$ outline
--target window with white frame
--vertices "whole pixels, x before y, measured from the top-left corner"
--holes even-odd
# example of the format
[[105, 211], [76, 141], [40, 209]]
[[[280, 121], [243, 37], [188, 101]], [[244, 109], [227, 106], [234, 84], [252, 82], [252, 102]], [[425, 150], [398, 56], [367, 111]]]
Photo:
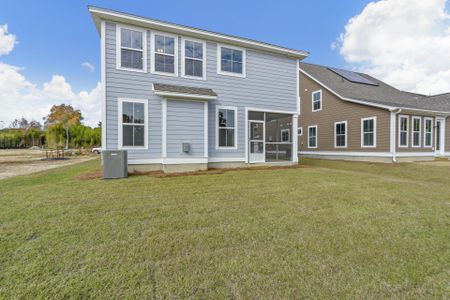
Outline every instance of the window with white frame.
[[433, 119], [431, 118], [424, 118], [424, 147], [432, 147], [433, 128]]
[[241, 77], [245, 77], [246, 71], [245, 72], [246, 64], [246, 53], [245, 49], [234, 47], [228, 46], [218, 45], [218, 74], [237, 76]]
[[179, 37], [160, 33], [152, 32], [152, 72], [167, 75], [178, 76], [178, 38]]
[[217, 148], [236, 148], [237, 137], [236, 133], [237, 109], [234, 107], [225, 107], [217, 106]]
[[119, 69], [123, 69], [141, 71], [146, 71], [146, 31], [133, 28], [118, 26], [117, 29], [117, 38], [118, 42], [117, 53], [117, 66]]
[[412, 147], [421, 147], [421, 117], [412, 117]]
[[147, 114], [147, 100], [123, 99], [119, 99], [119, 146], [122, 148], [143, 148], [147, 146], [147, 122], [146, 118]]
[[347, 147], [347, 121], [343, 121], [345, 122], [337, 122], [336, 121], [334, 130], [335, 134], [335, 148], [343, 148]]
[[361, 119], [361, 147], [376, 147], [376, 117], [372, 117], [368, 118], [365, 118]]
[[193, 40], [186, 39], [182, 39], [182, 76], [203, 79], [205, 78], [206, 66], [205, 62], [206, 52], [206, 47], [204, 42]]
[[312, 110], [313, 112], [322, 110], [322, 90], [320, 90], [312, 93]]
[[308, 148], [317, 148], [317, 126], [309, 126], [308, 129]]
[[302, 136], [303, 134], [303, 127], [298, 127], [297, 131], [297, 135]]
[[282, 129], [281, 132], [281, 142], [290, 142], [290, 129]]
[[409, 121], [409, 117], [407, 116], [399, 116], [399, 138], [398, 136], [399, 142], [398, 140], [399, 147], [408, 147], [408, 141]]

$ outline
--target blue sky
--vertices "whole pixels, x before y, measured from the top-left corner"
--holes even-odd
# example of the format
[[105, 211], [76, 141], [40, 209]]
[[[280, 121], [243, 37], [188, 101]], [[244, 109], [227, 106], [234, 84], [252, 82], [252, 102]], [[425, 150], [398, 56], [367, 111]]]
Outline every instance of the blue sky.
[[[94, 88], [100, 77], [99, 68], [99, 38], [86, 7], [89, 4], [113, 9], [215, 31], [247, 37], [288, 47], [310, 51], [311, 55], [307, 61], [338, 66], [344, 65], [344, 61], [337, 52], [330, 49], [330, 45], [342, 31], [349, 18], [359, 12], [368, 1], [357, 1], [353, 0], [333, 1], [226, 1], [226, 7], [220, 8], [219, 2], [214, 6], [210, 4], [214, 1], [166, 1], [29, 1], [25, 3], [18, 1], [3, 1], [0, 13], [0, 24], [8, 24], [9, 31], [17, 36], [18, 43], [10, 54], [2, 59], [5, 63], [24, 67], [23, 73], [28, 80], [39, 84], [49, 80], [53, 74], [62, 74], [75, 90]], [[80, 65], [84, 62], [89, 62], [95, 66], [95, 71], [91, 72]]]
[[[450, 92], [450, 0], [378, 0], [268, 1], [264, 0], [246, 1], [231, 0], [224, 2], [199, 0], [183, 1], [166, 0], [160, 1], [5, 1], [0, 6], [0, 129], [16, 118], [23, 116], [39, 120], [47, 114], [51, 105], [63, 103], [71, 104], [82, 111], [87, 125], [96, 125], [100, 117], [101, 89], [100, 82], [100, 39], [87, 9], [88, 4], [209, 30], [246, 37], [295, 49], [307, 50], [312, 54], [304, 61], [366, 72], [400, 89], [427, 94]], [[82, 63], [89, 63], [94, 69], [83, 67]]]

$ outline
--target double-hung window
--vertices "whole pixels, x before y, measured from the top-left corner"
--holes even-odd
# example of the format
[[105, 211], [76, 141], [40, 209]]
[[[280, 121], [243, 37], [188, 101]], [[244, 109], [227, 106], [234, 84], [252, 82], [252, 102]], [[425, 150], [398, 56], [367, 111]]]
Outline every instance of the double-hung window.
[[235, 47], [219, 45], [217, 50], [218, 54], [218, 64], [217, 68], [218, 74], [235, 76], [242, 77], [246, 77], [246, 53], [245, 49]]
[[206, 49], [205, 42], [187, 39], [182, 39], [182, 51], [181, 49], [182, 57], [182, 76], [187, 77], [201, 79], [206, 79], [206, 65], [205, 61], [206, 53]]
[[398, 141], [399, 147], [408, 147], [408, 141], [409, 121], [409, 117], [407, 116], [399, 116], [399, 132]]
[[315, 125], [313, 126], [309, 126], [308, 129], [308, 148], [317, 148], [317, 126]]
[[119, 148], [147, 148], [147, 100], [127, 99], [119, 99]]
[[290, 142], [290, 129], [286, 128], [288, 129], [282, 129], [281, 132], [281, 142]]
[[433, 119], [431, 118], [424, 118], [424, 147], [432, 147], [433, 125]]
[[147, 68], [146, 67], [146, 31], [133, 28], [118, 26], [117, 29], [117, 68], [121, 69], [146, 72]]
[[345, 122], [336, 122], [335, 125], [335, 131], [334, 129], [335, 135], [335, 148], [343, 148], [347, 147], [347, 121], [343, 121]]
[[217, 148], [221, 148], [236, 149], [237, 147], [236, 121], [237, 119], [236, 112], [237, 114], [237, 108], [233, 107], [228, 107], [218, 106], [216, 111], [217, 121], [217, 133], [216, 131], [217, 138], [217, 142], [216, 144]]
[[176, 36], [170, 35], [163, 33], [152, 32], [151, 50], [152, 60], [152, 72], [158, 74], [174, 76], [178, 76], [178, 37]]
[[421, 117], [412, 117], [412, 147], [421, 147]]
[[312, 93], [312, 110], [313, 112], [322, 110], [322, 90], [319, 90]]
[[361, 119], [361, 146], [362, 148], [369, 147], [376, 147], [376, 117], [372, 117], [368, 118], [365, 118]]

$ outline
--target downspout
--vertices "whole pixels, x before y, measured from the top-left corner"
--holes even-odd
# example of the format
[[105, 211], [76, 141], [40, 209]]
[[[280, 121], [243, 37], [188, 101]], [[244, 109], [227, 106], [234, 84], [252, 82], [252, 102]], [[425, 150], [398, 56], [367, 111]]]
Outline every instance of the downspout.
[[401, 109], [394, 109], [390, 110], [390, 151], [392, 155], [392, 159], [393, 163], [397, 163], [396, 152], [396, 127], [397, 121], [396, 123], [397, 118], [396, 118], [398, 114], [403, 110]]

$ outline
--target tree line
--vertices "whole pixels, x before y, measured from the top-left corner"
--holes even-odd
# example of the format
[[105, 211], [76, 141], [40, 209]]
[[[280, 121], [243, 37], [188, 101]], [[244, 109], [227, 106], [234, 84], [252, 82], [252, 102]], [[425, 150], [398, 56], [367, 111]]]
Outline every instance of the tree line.
[[37, 147], [50, 149], [73, 148], [91, 148], [101, 145], [101, 122], [97, 127], [93, 128], [82, 124], [83, 117], [80, 111], [75, 109], [69, 105], [62, 104], [60, 105], [54, 105], [51, 109], [49, 114], [44, 118], [44, 124], [34, 120], [28, 120], [24, 117], [17, 119], [10, 123], [8, 127], [0, 130], [0, 148], [4, 149]]

